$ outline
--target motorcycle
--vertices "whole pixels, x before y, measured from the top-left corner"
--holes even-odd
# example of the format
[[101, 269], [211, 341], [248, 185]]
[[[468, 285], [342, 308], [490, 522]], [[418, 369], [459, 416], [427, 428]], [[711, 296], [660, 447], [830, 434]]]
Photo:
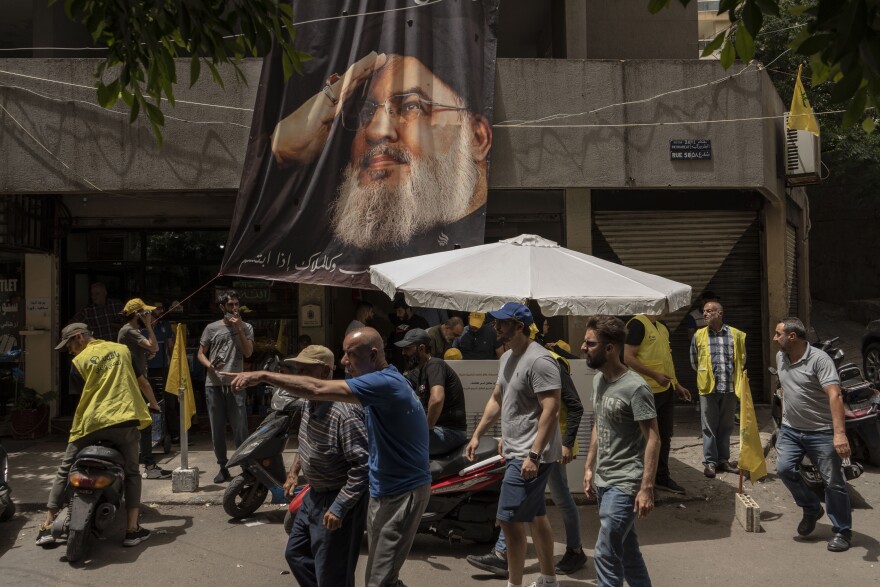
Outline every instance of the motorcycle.
[[8, 455], [4, 447], [0, 443], [0, 522], [4, 522], [12, 518], [16, 511], [16, 507], [11, 497], [11, 489], [8, 483]]
[[239, 519], [253, 514], [264, 502], [268, 493], [272, 494], [271, 503], [288, 503], [283, 490], [287, 472], [283, 459], [283, 453], [292, 434], [296, 438], [295, 434], [301, 420], [303, 401], [277, 388], [272, 394], [269, 413], [259, 426], [232, 455], [226, 467], [241, 466], [242, 472], [231, 480], [223, 496], [224, 511], [232, 518]]
[[108, 443], [100, 443], [80, 449], [68, 476], [68, 492], [70, 496], [68, 504], [59, 513], [52, 527], [52, 535], [57, 540], [63, 540], [63, 536], [67, 536], [66, 558], [70, 563], [83, 559], [88, 549], [88, 540], [93, 533], [99, 537], [103, 532], [111, 527], [122, 502], [125, 474], [124, 470], [125, 460], [122, 454], [114, 447]]
[[[468, 540], [480, 543], [495, 542], [498, 532], [495, 524], [500, 486], [504, 475], [505, 461], [498, 453], [498, 441], [492, 438], [482, 438], [476, 452], [475, 463], [470, 463], [465, 454], [465, 448], [461, 447], [445, 455], [432, 459], [430, 465], [432, 482], [430, 498], [417, 532], [436, 536], [452, 542]], [[309, 488], [306, 484], [290, 503], [285, 521], [285, 531], [289, 534], [295, 516]]]
[[[864, 379], [860, 367], [853, 363], [844, 363], [845, 353], [838, 345], [839, 337], [812, 343], [814, 347], [824, 351], [832, 358], [838, 371], [841, 382], [845, 413], [845, 421], [847, 437], [851, 447], [853, 459], [866, 461], [873, 466], [880, 466], [880, 401], [880, 391], [873, 388], [871, 383]], [[777, 379], [776, 392], [773, 399], [772, 414], [777, 425], [781, 425], [782, 411], [782, 401], [781, 388]], [[776, 369], [771, 367], [770, 372], [776, 376]], [[861, 467], [857, 462], [853, 467]]]

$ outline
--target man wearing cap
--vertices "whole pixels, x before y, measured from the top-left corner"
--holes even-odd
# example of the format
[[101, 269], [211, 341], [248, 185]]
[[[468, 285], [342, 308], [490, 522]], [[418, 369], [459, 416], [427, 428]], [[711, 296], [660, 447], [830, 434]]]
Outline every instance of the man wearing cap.
[[[284, 485], [285, 494], [292, 498], [300, 470], [308, 480], [310, 487], [296, 516], [286, 549], [285, 557], [296, 580], [304, 587], [330, 586], [355, 587], [354, 575], [366, 520], [368, 479], [368, 448], [364, 412], [360, 406], [339, 402], [305, 400], [299, 434], [299, 449]], [[323, 345], [309, 345], [295, 357], [283, 361], [297, 374], [323, 380], [330, 380], [335, 363], [333, 353]]]
[[429, 354], [430, 338], [426, 331], [421, 329], [409, 329], [403, 340], [394, 344], [402, 349], [409, 368], [406, 377], [416, 393], [426, 413], [428, 425], [429, 456], [445, 455], [454, 449], [463, 446], [467, 440], [466, 432], [467, 428], [464, 392], [459, 376], [446, 362]]
[[464, 328], [463, 333], [453, 342], [453, 346], [461, 351], [464, 360], [494, 360], [500, 358], [504, 351], [502, 344], [498, 342], [495, 330], [489, 325], [485, 324], [486, 314], [481, 312], [470, 312], [468, 319], [468, 326]]
[[406, 371], [406, 359], [403, 355], [401, 348], [395, 344], [402, 340], [408, 330], [414, 328], [426, 330], [429, 326], [426, 320], [421, 316], [414, 314], [412, 307], [406, 302], [402, 294], [396, 295], [393, 303], [394, 313], [389, 315], [393, 328], [388, 340], [388, 348], [391, 359], [390, 362], [401, 372]]
[[431, 478], [428, 461], [428, 431], [423, 409], [408, 382], [394, 367], [386, 362], [382, 337], [375, 329], [369, 327], [350, 332], [344, 339], [342, 364], [353, 377], [345, 380], [329, 380], [263, 371], [223, 374], [233, 377], [232, 387], [237, 390], [262, 382], [286, 389], [293, 395], [313, 400], [360, 403], [365, 409], [369, 451], [369, 482], [370, 498], [367, 517], [369, 552], [366, 569], [366, 587], [401, 586], [399, 572], [408, 554], [430, 495]]
[[66, 349], [74, 356], [70, 373], [70, 385], [80, 396], [70, 431], [69, 442], [49, 495], [46, 518], [39, 528], [36, 545], [49, 546], [57, 543], [51, 533], [51, 526], [60, 508], [62, 495], [68, 481], [68, 475], [79, 451], [99, 441], [109, 442], [115, 446], [125, 459], [125, 496], [128, 526], [122, 546], [134, 546], [149, 538], [151, 532], [137, 525], [141, 490], [141, 478], [138, 465], [139, 430], [151, 424], [151, 417], [141, 392], [149, 398], [150, 410], [160, 410], [143, 372], [132, 362], [128, 348], [124, 345], [93, 338], [87, 324], [74, 322], [63, 329], [56, 350]]
[[[156, 307], [147, 305], [139, 298], [135, 298], [128, 301], [123, 308], [123, 315], [126, 321], [120, 329], [117, 338], [117, 342], [126, 346], [129, 350], [132, 361], [136, 363], [140, 373], [148, 374], [148, 359], [159, 351], [159, 346], [153, 326], [151, 313]], [[171, 477], [171, 472], [158, 467], [152, 452], [152, 424], [141, 430], [140, 453], [140, 462], [145, 466], [144, 479], [166, 479]], [[140, 331], [141, 323], [147, 332], [146, 338]]]
[[238, 293], [233, 290], [225, 290], [218, 299], [220, 309], [224, 314], [223, 318], [208, 325], [201, 336], [197, 359], [206, 369], [207, 377], [205, 389], [213, 446], [219, 469], [213, 480], [216, 484], [228, 481], [232, 478], [227, 468], [226, 425], [227, 419], [232, 429], [236, 449], [247, 439], [246, 391], [236, 392], [231, 387], [232, 375], [220, 375], [221, 371], [233, 374], [243, 371], [243, 361], [253, 353], [254, 343], [253, 327], [242, 320], [239, 314], [240, 305]]
[[488, 313], [494, 320], [499, 343], [508, 345], [510, 349], [501, 356], [497, 382], [467, 449], [468, 459], [473, 460], [482, 435], [489, 431], [497, 419], [501, 417], [503, 453], [507, 463], [500, 494], [497, 517], [507, 540], [508, 585], [522, 585], [526, 550], [525, 525], [529, 525], [539, 564], [541, 576], [537, 585], [556, 585], [552, 530], [546, 516], [545, 489], [548, 476], [563, 456], [558, 420], [560, 407], [561, 387], [560, 369], [550, 353], [540, 344], [530, 339], [529, 328], [534, 321], [531, 311], [523, 304], [508, 301], [500, 310]]
[[442, 323], [431, 327], [426, 330], [430, 340], [430, 344], [429, 351], [431, 356], [442, 359], [446, 351], [450, 349], [455, 339], [461, 335], [464, 330], [464, 325], [461, 318], [455, 316]]

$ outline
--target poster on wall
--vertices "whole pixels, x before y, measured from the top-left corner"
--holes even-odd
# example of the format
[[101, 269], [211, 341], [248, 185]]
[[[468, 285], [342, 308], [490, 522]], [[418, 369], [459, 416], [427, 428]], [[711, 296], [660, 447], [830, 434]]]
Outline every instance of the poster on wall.
[[493, 100], [498, 0], [360, 0], [293, 1], [297, 50], [312, 56], [286, 83], [278, 51], [265, 58], [239, 193], [221, 270], [223, 274], [317, 284], [369, 288], [369, 264], [483, 243]]
[[22, 328], [22, 316], [23, 308], [21, 297], [22, 281], [16, 270], [20, 267], [6, 264], [4, 274], [0, 275], [0, 359], [11, 351], [20, 347], [19, 332]]

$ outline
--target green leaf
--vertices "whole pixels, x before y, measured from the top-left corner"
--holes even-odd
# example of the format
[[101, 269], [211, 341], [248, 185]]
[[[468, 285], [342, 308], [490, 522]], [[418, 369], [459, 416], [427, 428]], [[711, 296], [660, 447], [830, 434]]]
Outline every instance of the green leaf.
[[870, 38], [864, 40], [860, 43], [859, 50], [859, 54], [863, 62], [875, 76], [880, 76], [880, 43], [872, 42]]
[[874, 118], [868, 115], [862, 122], [862, 128], [866, 134], [870, 134], [875, 130], [876, 126], [876, 122]]
[[717, 50], [721, 46], [724, 41], [726, 31], [722, 31], [705, 47], [701, 55], [703, 57], [709, 56]]
[[811, 56], [810, 60], [811, 84], [812, 87], [816, 87], [827, 81], [831, 75], [832, 69], [822, 60], [821, 55], [817, 53]]
[[135, 99], [131, 106], [130, 114], [129, 119], [129, 123], [132, 124], [136, 121], [139, 114], [140, 108], [140, 103], [141, 99]]
[[190, 68], [190, 87], [194, 86], [198, 80], [200, 75], [200, 59], [197, 55], [193, 55], [191, 59]]
[[160, 125], [164, 125], [165, 120], [164, 115], [159, 107], [149, 102], [145, 101], [144, 104], [147, 115], [150, 120]]
[[797, 16], [802, 14], [806, 12], [813, 7], [809, 5], [795, 5], [787, 7], [787, 13], [793, 16]]
[[867, 87], [863, 85], [855, 94], [852, 101], [844, 114], [842, 124], [843, 128], [848, 128], [853, 126], [863, 116], [865, 109], [867, 97]]
[[285, 82], [293, 75], [293, 67], [292, 60], [286, 52], [282, 56], [282, 65]]
[[119, 98], [120, 88], [119, 80], [118, 79], [108, 84], [99, 83], [97, 87], [97, 98], [100, 105], [108, 110], [113, 107]]
[[669, 4], [669, 0], [649, 0], [648, 5], [648, 9], [651, 14], [655, 14], [664, 8]]
[[824, 50], [832, 39], [832, 35], [829, 33], [818, 33], [811, 36], [798, 46], [796, 48], [796, 52], [803, 55], [812, 55], [820, 52]]
[[780, 17], [780, 12], [778, 0], [754, 0], [764, 14], [771, 15], [776, 17]]
[[757, 36], [763, 24], [763, 15], [761, 10], [753, 0], [745, 0], [741, 13], [741, 21], [753, 39]]
[[214, 82], [218, 84], [221, 88], [225, 88], [222, 78], [219, 73], [215, 65], [210, 61], [206, 61], [209, 67]]
[[720, 61], [724, 69], [728, 69], [734, 62], [736, 57], [736, 52], [733, 44], [728, 37], [728, 39], [725, 43], [720, 55]]
[[861, 68], [857, 68], [845, 74], [843, 78], [836, 83], [829, 99], [831, 103], [836, 104], [846, 101], [855, 94], [862, 82], [862, 72]]
[[736, 50], [741, 60], [745, 63], [750, 62], [754, 56], [755, 47], [753, 38], [749, 33], [742, 21], [741, 20], [737, 27], [735, 38], [735, 44]]

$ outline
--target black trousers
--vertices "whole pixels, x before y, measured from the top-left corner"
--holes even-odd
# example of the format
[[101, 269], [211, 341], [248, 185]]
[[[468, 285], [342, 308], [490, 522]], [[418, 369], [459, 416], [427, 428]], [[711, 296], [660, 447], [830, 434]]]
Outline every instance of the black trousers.
[[671, 446], [671, 439], [673, 435], [675, 398], [673, 388], [671, 387], [665, 391], [653, 395], [658, 424], [660, 440], [660, 448], [659, 461], [657, 469], [656, 480], [664, 481], [670, 478], [669, 462], [669, 458]]

